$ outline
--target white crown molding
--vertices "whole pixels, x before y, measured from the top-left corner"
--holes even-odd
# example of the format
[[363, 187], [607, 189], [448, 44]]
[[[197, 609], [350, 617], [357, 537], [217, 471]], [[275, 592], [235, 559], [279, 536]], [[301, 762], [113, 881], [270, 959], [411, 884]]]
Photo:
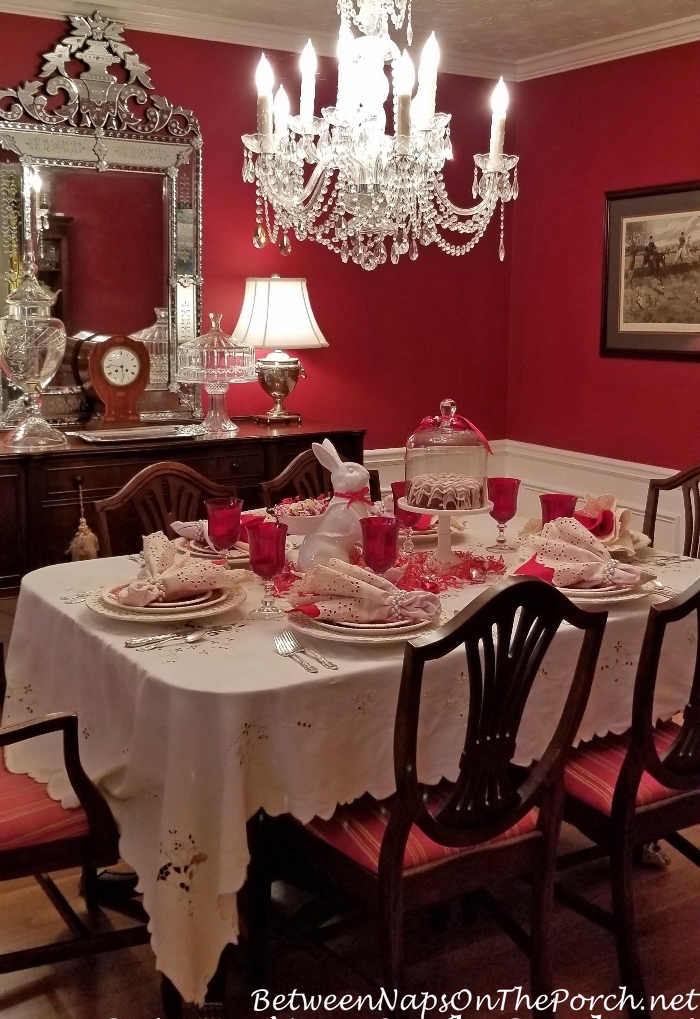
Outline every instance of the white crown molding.
[[700, 40], [700, 15], [697, 15], [595, 41], [517, 61], [515, 79], [521, 81], [563, 72], [661, 49], [689, 43]]

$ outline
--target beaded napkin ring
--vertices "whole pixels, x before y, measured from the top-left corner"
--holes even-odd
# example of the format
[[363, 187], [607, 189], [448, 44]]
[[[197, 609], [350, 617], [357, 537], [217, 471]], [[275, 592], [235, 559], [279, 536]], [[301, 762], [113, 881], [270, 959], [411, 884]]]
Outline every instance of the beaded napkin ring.
[[602, 576], [603, 583], [607, 584], [611, 583], [617, 567], [616, 560], [610, 559], [605, 565], [603, 572], [603, 578]]

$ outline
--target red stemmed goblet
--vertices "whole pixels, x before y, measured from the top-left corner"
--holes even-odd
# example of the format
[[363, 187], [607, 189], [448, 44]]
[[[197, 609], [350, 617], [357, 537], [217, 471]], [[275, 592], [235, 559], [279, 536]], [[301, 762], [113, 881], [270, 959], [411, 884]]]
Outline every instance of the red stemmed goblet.
[[552, 493], [539, 495], [542, 509], [542, 526], [555, 519], [561, 517], [571, 517], [574, 513], [578, 497], [570, 494]]
[[233, 497], [224, 497], [205, 500], [205, 507], [207, 515], [209, 540], [214, 548], [218, 551], [225, 552], [234, 547], [239, 537], [242, 499]]
[[490, 514], [498, 524], [498, 535], [495, 544], [487, 547], [487, 551], [499, 553], [516, 551], [516, 547], [508, 544], [505, 535], [506, 523], [515, 516], [517, 509], [517, 499], [520, 483], [519, 479], [503, 477], [488, 478], [488, 493], [489, 499], [493, 504]]
[[398, 540], [400, 524], [396, 517], [384, 516], [371, 516], [360, 520], [363, 537], [363, 557], [367, 566], [377, 574], [383, 574], [395, 564], [398, 554]]
[[408, 511], [399, 507], [398, 503], [405, 495], [406, 485], [405, 481], [391, 483], [391, 487], [393, 499], [394, 511], [394, 515], [398, 521], [404, 534], [403, 552], [407, 557], [413, 554], [415, 548], [412, 539], [412, 529], [420, 520], [422, 514]]
[[275, 607], [272, 592], [272, 581], [283, 569], [286, 559], [286, 539], [288, 528], [286, 524], [275, 521], [262, 521], [247, 529], [251, 570], [263, 580], [264, 592], [262, 604], [258, 609], [252, 611], [249, 615], [267, 619], [278, 618], [283, 615], [282, 611]]

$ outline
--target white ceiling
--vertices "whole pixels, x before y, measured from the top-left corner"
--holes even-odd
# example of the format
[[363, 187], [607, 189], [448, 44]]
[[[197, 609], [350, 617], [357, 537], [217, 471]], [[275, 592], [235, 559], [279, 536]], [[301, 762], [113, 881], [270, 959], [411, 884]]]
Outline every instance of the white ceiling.
[[[414, 0], [413, 11], [414, 33], [416, 40], [422, 40], [434, 29], [442, 45], [472, 58], [494, 58], [507, 61], [518, 61], [551, 52], [684, 18], [698, 14], [698, 0]], [[307, 30], [308, 34], [337, 32], [338, 18], [333, 0], [205, 0], [197, 5], [213, 13], [246, 21]]]
[[[513, 79], [528, 78], [700, 38], [700, 17], [697, 0], [414, 0], [414, 48], [434, 29], [443, 52], [442, 69], [460, 73], [493, 76], [501, 73]], [[98, 8], [127, 22], [128, 27], [292, 50], [299, 49], [310, 35], [319, 52], [333, 55], [338, 23], [335, 0], [123, 0], [101, 3], [97, 0], [0, 0], [0, 10], [53, 16]]]

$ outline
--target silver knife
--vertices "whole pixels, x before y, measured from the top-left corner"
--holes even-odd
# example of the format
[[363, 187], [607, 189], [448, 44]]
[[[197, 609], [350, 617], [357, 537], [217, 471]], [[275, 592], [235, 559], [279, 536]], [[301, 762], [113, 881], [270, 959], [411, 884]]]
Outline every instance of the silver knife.
[[175, 637], [186, 636], [191, 632], [195, 632], [190, 629], [181, 630], [176, 631], [172, 631], [162, 634], [148, 637], [129, 639], [125, 640], [125, 647], [130, 648], [136, 648], [145, 646]]

